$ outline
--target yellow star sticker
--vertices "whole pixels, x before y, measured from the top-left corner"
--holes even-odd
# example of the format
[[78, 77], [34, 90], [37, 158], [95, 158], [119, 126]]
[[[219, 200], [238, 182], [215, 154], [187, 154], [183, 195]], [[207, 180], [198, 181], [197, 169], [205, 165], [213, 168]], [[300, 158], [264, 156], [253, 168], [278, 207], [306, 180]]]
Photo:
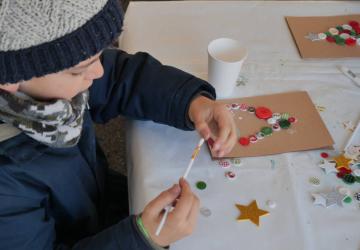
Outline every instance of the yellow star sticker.
[[241, 214], [240, 215], [237, 219], [239, 221], [245, 220], [249, 220], [251, 221], [258, 226], [259, 226], [259, 217], [265, 215], [269, 214], [269, 212], [264, 210], [259, 209], [257, 205], [256, 200], [254, 200], [247, 206], [236, 204], [236, 207], [240, 210]]
[[334, 157], [334, 161], [336, 162], [337, 166], [340, 166], [349, 167], [349, 164], [352, 160], [348, 158], [346, 158], [343, 154], [341, 155], [340, 155], [336, 157]]

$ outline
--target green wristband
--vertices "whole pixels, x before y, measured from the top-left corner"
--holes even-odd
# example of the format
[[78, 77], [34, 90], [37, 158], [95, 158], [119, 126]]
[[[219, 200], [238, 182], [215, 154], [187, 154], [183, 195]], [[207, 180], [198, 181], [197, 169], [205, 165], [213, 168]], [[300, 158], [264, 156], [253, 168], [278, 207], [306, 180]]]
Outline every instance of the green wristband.
[[143, 223], [141, 216], [142, 215], [138, 215], [136, 219], [136, 222], [140, 230], [145, 236], [148, 239], [150, 239], [149, 233], [148, 232], [144, 226]]

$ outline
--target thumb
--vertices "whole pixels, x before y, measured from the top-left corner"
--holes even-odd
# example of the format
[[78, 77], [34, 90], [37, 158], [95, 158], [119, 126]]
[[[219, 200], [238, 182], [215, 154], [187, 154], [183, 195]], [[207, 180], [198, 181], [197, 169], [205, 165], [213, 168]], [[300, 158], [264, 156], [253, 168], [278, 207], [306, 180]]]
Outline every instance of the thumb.
[[164, 191], [158, 196], [148, 204], [149, 213], [150, 213], [154, 216], [158, 216], [163, 210], [165, 207], [175, 201], [180, 194], [181, 193], [181, 189], [179, 185], [178, 184], [174, 184], [170, 189]]
[[195, 125], [196, 129], [200, 135], [200, 136], [206, 140], [210, 139], [211, 131], [207, 123], [203, 121], [204, 122], [200, 122], [196, 124]]

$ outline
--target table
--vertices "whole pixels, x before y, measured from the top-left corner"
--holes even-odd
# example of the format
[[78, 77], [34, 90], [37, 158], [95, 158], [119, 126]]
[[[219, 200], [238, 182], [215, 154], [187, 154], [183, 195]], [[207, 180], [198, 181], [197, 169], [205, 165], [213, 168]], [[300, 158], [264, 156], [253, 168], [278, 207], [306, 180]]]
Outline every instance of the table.
[[[307, 90], [315, 104], [326, 108], [320, 113], [336, 143], [334, 151], [326, 151], [333, 155], [342, 150], [351, 133], [343, 125], [344, 121], [355, 124], [360, 120], [360, 90], [334, 66], [341, 64], [356, 72], [360, 72], [360, 59], [312, 60], [301, 60], [284, 18], [287, 14], [304, 16], [356, 14], [360, 12], [360, 4], [356, 2], [343, 2], [325, 1], [318, 2], [300, 1], [187, 1], [183, 2], [131, 2], [125, 17], [124, 31], [120, 40], [120, 47], [128, 52], [147, 51], [165, 64], [176, 66], [206, 80], [207, 70], [207, 44], [215, 38], [228, 37], [241, 41], [249, 50], [249, 56], [242, 69], [242, 74], [245, 84], [237, 87], [233, 97], [241, 97], [297, 90]], [[199, 215], [198, 226], [192, 235], [174, 244], [171, 249], [217, 249], [280, 249], [360, 249], [360, 212], [359, 203], [354, 202], [341, 208], [337, 207], [326, 208], [313, 205], [310, 193], [326, 191], [338, 186], [347, 186], [334, 176], [327, 176], [317, 165], [321, 159], [320, 150], [242, 159], [243, 165], [235, 170], [239, 178], [231, 182], [224, 177], [224, 169], [220, 168], [216, 161], [212, 161], [207, 148], [203, 148], [190, 174], [188, 179], [201, 201], [201, 206], [211, 210], [211, 217]], [[152, 122], [130, 121], [127, 127], [128, 166], [131, 212], [136, 213], [142, 211], [146, 203], [177, 181], [184, 172], [192, 151], [198, 140], [197, 132], [186, 132]], [[261, 226], [257, 227], [249, 222], [237, 222], [238, 211], [234, 203], [248, 204], [256, 198], [259, 207], [269, 211], [270, 215], [260, 218]], [[207, 189], [201, 191], [194, 188], [197, 180], [204, 180], [208, 185]], [[320, 186], [310, 185], [308, 179], [313, 176], [318, 177], [321, 182]], [[275, 201], [277, 206], [274, 210], [265, 205], [267, 200]], [[353, 192], [360, 191], [360, 184], [348, 186]]]

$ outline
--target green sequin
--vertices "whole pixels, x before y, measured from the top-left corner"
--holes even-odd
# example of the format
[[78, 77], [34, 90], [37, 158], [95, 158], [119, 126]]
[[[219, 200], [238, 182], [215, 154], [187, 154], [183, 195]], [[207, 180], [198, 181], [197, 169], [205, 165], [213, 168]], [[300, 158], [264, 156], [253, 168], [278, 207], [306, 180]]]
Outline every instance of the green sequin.
[[288, 129], [291, 125], [291, 123], [287, 120], [281, 120], [280, 119], [279, 124], [282, 129]]
[[353, 175], [349, 174], [347, 174], [343, 177], [343, 181], [348, 184], [353, 184], [356, 180], [356, 179]]
[[207, 186], [207, 184], [203, 181], [199, 181], [196, 183], [196, 187], [201, 190], [204, 190]]

